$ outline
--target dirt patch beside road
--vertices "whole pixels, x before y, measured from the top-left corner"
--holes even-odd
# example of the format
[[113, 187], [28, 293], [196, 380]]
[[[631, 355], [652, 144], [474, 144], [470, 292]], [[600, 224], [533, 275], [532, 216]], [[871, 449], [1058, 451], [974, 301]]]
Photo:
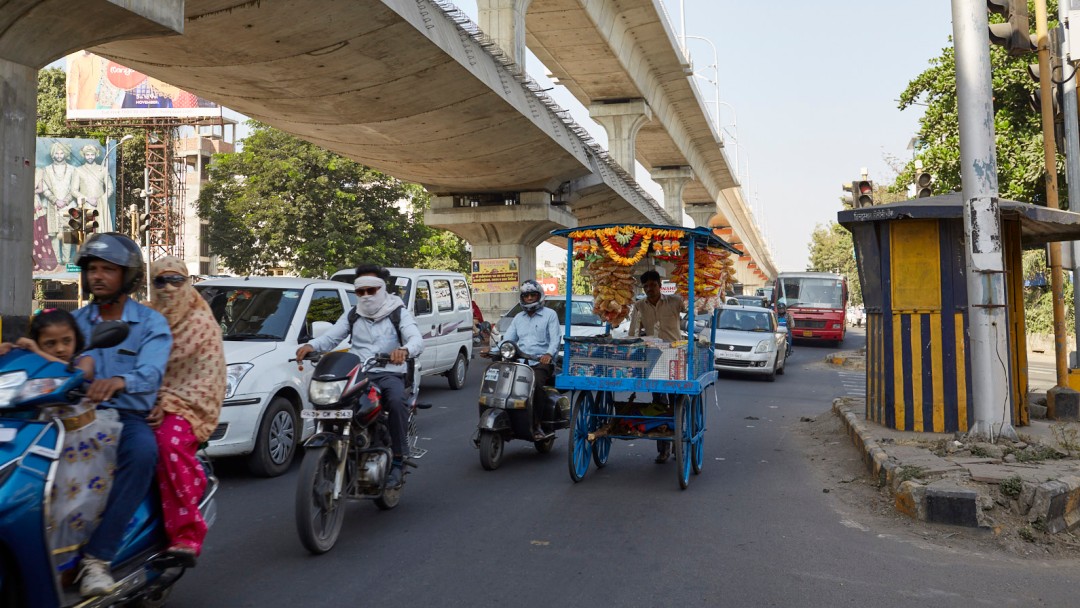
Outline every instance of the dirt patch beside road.
[[994, 487], [991, 492], [995, 503], [992, 510], [992, 527], [978, 529], [927, 523], [910, 518], [897, 512], [889, 488], [880, 487], [867, 470], [861, 455], [851, 442], [838, 416], [830, 410], [799, 423], [796, 434], [818, 482], [838, 511], [871, 527], [879, 534], [887, 534], [946, 550], [991, 553], [1041, 559], [1080, 559], [1080, 537], [1073, 533], [1046, 534], [1011, 508], [1009, 497], [1002, 494], [1000, 488]]

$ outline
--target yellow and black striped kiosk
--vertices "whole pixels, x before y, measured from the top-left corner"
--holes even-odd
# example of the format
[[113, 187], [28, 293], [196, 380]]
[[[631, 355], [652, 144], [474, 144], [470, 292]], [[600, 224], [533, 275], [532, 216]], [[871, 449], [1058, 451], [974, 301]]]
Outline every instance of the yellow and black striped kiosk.
[[[967, 354], [969, 350], [963, 202], [960, 193], [841, 211], [837, 220], [853, 234], [867, 323], [867, 385], [866, 418], [896, 430], [923, 432], [968, 432], [972, 419], [971, 375]], [[1080, 239], [1080, 214], [1011, 201], [999, 201], [1002, 223], [1008, 329], [1008, 353], [1001, 353], [1001, 363], [1010, 369], [1014, 427], [1028, 424], [1026, 397], [1028, 383], [1023, 301], [1022, 248], [1049, 242]]]

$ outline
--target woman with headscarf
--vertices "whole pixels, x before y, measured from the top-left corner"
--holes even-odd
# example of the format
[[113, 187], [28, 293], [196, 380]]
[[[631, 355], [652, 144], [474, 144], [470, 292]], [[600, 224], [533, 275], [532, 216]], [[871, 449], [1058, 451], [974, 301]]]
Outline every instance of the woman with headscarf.
[[207, 529], [197, 506], [208, 481], [195, 455], [200, 443], [205, 442], [216, 427], [226, 388], [226, 369], [221, 330], [208, 305], [191, 284], [186, 266], [180, 259], [170, 256], [154, 261], [151, 267], [152, 293], [151, 306], [166, 317], [173, 335], [173, 344], [156, 406], [148, 420], [155, 428], [159, 449], [157, 475], [162, 501], [166, 532], [170, 543], [168, 553], [188, 565], [194, 565]]

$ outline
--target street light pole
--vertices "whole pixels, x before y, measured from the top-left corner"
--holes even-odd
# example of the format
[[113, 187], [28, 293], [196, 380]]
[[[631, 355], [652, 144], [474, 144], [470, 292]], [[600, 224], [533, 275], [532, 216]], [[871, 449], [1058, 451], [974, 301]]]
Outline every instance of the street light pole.
[[[112, 143], [111, 146], [107, 144], [103, 160], [104, 170], [103, 180], [106, 182], [103, 186], [103, 191], [107, 193], [109, 190], [108, 186], [109, 172], [109, 158], [110, 152], [116, 149], [124, 142], [133, 138], [134, 134], [127, 134], [117, 141]], [[114, 208], [116, 212], [109, 214], [114, 224], [112, 227], [104, 226], [106, 232], [118, 229], [118, 223], [116, 219], [119, 213], [123, 213], [118, 208]], [[103, 204], [108, 208], [108, 196]], [[119, 173], [119, 165], [115, 168]], [[116, 189], [113, 188], [114, 195], [116, 195]]]
[[715, 127], [719, 135], [721, 129], [719, 109], [720, 101], [720, 91], [718, 69], [718, 55], [716, 47], [708, 38], [697, 36], [688, 36], [683, 33], [683, 43], [684, 47], [687, 39], [699, 40], [708, 43], [711, 48], [713, 55], [713, 62], [711, 66], [714, 71], [714, 76], [712, 82], [705, 78], [695, 73], [694, 75], [707, 81], [712, 83], [715, 88]]

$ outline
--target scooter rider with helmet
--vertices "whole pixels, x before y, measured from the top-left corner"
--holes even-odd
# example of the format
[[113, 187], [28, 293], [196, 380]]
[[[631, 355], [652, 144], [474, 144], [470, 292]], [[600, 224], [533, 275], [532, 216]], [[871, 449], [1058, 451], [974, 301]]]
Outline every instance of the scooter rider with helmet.
[[538, 362], [530, 361], [535, 377], [533, 400], [533, 433], [535, 441], [542, 441], [545, 437], [539, 423], [541, 404], [546, 397], [544, 388], [553, 374], [553, 359], [559, 346], [559, 325], [557, 313], [545, 306], [545, 298], [542, 286], [537, 281], [529, 279], [523, 282], [519, 289], [519, 299], [522, 309], [513, 319], [503, 339], [516, 343], [519, 350], [525, 354], [539, 358]]
[[158, 312], [133, 300], [130, 296], [138, 287], [144, 276], [144, 264], [140, 247], [126, 235], [111, 232], [91, 235], [79, 251], [75, 262], [80, 268], [83, 292], [91, 295], [91, 302], [73, 313], [82, 335], [89, 336], [94, 326], [105, 321], [122, 320], [130, 326], [128, 336], [117, 346], [86, 351], [96, 364], [95, 379], [86, 392], [86, 399], [116, 410], [123, 425], [118, 448], [114, 481], [100, 522], [84, 547], [79, 581], [81, 596], [90, 597], [108, 593], [115, 585], [109, 566], [118, 552], [127, 525], [154, 482], [158, 451], [157, 441], [147, 419], [154, 407], [172, 345], [172, 336], [166, 319]]

